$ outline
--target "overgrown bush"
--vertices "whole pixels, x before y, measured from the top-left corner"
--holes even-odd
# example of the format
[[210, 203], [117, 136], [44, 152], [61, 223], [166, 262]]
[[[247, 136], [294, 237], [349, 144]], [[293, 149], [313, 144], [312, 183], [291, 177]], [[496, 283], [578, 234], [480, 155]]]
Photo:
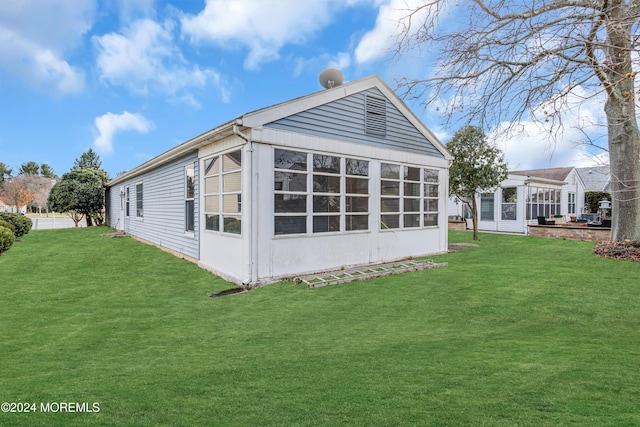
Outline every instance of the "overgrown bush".
[[32, 220], [25, 216], [18, 214], [12, 213], [0, 212], [0, 219], [8, 222], [14, 225], [15, 229], [14, 234], [16, 238], [24, 235], [28, 233], [32, 226]]
[[11, 247], [15, 240], [14, 233], [8, 228], [0, 226], [0, 256], [5, 252]]

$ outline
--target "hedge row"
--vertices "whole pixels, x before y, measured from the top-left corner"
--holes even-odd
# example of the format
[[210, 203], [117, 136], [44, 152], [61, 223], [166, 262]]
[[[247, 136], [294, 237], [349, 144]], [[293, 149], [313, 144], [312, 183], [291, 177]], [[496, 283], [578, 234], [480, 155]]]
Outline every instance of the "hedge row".
[[23, 215], [12, 213], [0, 212], [0, 220], [8, 222], [14, 226], [13, 232], [16, 238], [20, 237], [26, 234], [31, 230], [32, 224], [32, 220], [29, 218]]

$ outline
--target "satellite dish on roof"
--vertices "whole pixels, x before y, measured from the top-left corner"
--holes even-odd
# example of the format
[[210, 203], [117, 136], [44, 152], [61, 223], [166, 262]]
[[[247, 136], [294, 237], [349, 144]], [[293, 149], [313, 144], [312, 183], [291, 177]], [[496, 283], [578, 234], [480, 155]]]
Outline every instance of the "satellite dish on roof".
[[333, 88], [333, 87], [341, 85], [343, 82], [343, 75], [341, 71], [337, 69], [333, 68], [328, 68], [321, 72], [319, 78], [321, 85], [327, 89]]

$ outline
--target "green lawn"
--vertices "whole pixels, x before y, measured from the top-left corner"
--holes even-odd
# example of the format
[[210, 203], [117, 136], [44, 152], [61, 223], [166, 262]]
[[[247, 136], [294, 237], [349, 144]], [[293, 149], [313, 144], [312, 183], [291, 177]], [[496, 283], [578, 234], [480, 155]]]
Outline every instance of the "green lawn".
[[[0, 413], [0, 425], [49, 426], [55, 425], [314, 426], [488, 425], [492, 426], [537, 425], [640, 425], [640, 263], [597, 258], [591, 254], [593, 243], [487, 234], [481, 234], [480, 247], [436, 257], [437, 262], [449, 262], [448, 267], [311, 290], [291, 283], [281, 283], [242, 294], [213, 299], [206, 294], [230, 285], [189, 263], [131, 239], [101, 237], [107, 228], [32, 231], [0, 258], [0, 402], [35, 402], [38, 413]], [[99, 413], [41, 413], [39, 404], [48, 402], [98, 402]], [[450, 242], [471, 242], [470, 232], [451, 232]]]

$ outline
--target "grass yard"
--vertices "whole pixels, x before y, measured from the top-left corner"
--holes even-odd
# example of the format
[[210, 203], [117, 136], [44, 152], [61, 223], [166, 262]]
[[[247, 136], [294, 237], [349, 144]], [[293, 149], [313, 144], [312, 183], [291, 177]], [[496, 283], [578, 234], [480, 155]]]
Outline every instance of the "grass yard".
[[[435, 257], [436, 262], [449, 262], [448, 267], [311, 290], [291, 283], [281, 283], [242, 294], [213, 299], [206, 294], [230, 285], [187, 262], [128, 238], [101, 237], [107, 228], [32, 231], [0, 258], [0, 402], [37, 403], [37, 413], [0, 413], [0, 425], [35, 426], [77, 425], [267, 426], [485, 425], [492, 426], [585, 425], [601, 426], [640, 425], [640, 263], [598, 258], [591, 254], [592, 243], [489, 234], [481, 234], [480, 247]], [[41, 413], [41, 402], [98, 402], [100, 411], [91, 413]], [[471, 242], [471, 232], [450, 232], [450, 242]]]

